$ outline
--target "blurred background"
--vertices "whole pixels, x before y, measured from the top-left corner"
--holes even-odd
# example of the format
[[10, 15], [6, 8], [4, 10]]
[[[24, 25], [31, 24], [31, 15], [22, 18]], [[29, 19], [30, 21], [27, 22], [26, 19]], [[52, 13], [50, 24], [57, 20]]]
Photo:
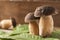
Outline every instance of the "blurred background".
[[[17, 23], [20, 24], [24, 24], [25, 23], [24, 20], [25, 15], [30, 12], [34, 12], [36, 8], [37, 7], [43, 5], [50, 5], [58, 9], [59, 13], [60, 13], [60, 0], [0, 0], [0, 22], [2, 19], [6, 19], [10, 17], [14, 17], [15, 18]], [[60, 27], [60, 14], [58, 14], [53, 16], [54, 22], [55, 24], [54, 25], [58, 27]]]

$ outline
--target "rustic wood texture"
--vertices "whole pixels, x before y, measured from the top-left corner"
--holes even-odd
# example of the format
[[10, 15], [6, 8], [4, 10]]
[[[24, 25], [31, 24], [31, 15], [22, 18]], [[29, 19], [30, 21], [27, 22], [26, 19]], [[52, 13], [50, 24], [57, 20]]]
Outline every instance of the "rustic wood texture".
[[[21, 1], [0, 1], [0, 20], [5, 19], [11, 17], [15, 17], [15, 18], [17, 22], [18, 23], [22, 23], [23, 25], [24, 21], [24, 18], [26, 14], [30, 12], [34, 12], [36, 8], [37, 7], [43, 5], [50, 5], [54, 7], [55, 7], [60, 11], [60, 2], [53, 2], [55, 1], [51, 2], [41, 2], [43, 1], [39, 2], [41, 1], [37, 2], [33, 2]], [[60, 14], [53, 16], [55, 24], [55, 26], [60, 26]], [[60, 12], [59, 12], [59, 13], [60, 13]]]

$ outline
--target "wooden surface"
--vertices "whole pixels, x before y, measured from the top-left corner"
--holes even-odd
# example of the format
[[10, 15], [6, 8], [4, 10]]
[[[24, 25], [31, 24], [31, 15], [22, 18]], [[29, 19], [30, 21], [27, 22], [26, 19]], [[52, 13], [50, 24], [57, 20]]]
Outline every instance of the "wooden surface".
[[[5, 19], [11, 17], [15, 17], [15, 18], [17, 22], [18, 23], [22, 23], [23, 25], [24, 21], [24, 18], [26, 14], [30, 12], [35, 12], [33, 11], [37, 8], [36, 7], [43, 5], [50, 5], [57, 8], [59, 10], [59, 14], [60, 12], [60, 2], [53, 2], [55, 1], [51, 2], [41, 2], [43, 1], [39, 2], [41, 1], [37, 2], [30, 2], [24, 1], [26, 2], [16, 1], [0, 1], [0, 20]], [[58, 26], [60, 26], [60, 14], [54, 16], [53, 15], [54, 21], [55, 24], [53, 25]]]

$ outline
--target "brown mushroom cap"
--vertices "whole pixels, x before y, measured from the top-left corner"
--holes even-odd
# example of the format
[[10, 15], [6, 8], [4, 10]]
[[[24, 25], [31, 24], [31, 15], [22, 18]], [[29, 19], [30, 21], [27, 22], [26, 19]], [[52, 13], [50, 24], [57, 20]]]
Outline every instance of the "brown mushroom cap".
[[57, 12], [55, 8], [50, 6], [39, 6], [41, 7], [37, 7], [34, 13], [35, 18], [36, 17], [45, 16], [57, 14]]
[[32, 12], [28, 13], [25, 17], [25, 22], [28, 23], [34, 21], [38, 19], [40, 19], [40, 17], [34, 17], [34, 13]]
[[9, 18], [13, 21], [12, 22], [13, 27], [16, 27], [16, 22], [15, 18], [11, 17]]

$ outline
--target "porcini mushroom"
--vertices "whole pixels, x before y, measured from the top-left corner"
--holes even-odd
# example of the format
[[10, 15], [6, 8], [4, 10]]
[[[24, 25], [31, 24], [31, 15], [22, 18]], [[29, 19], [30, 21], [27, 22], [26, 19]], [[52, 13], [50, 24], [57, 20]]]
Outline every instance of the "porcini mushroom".
[[34, 17], [34, 13], [32, 12], [28, 13], [25, 17], [25, 22], [28, 23], [29, 23], [29, 33], [33, 35], [39, 35], [39, 30], [38, 25], [36, 21], [36, 20], [40, 18], [38, 17]]
[[37, 7], [34, 13], [35, 18], [36, 17], [40, 17], [39, 24], [39, 35], [43, 37], [45, 37], [51, 35], [52, 31], [53, 33], [54, 24], [53, 20], [52, 15], [57, 14], [57, 10], [53, 7], [49, 6], [39, 6], [41, 7]]
[[16, 22], [15, 18], [10, 17], [12, 18], [8, 19], [5, 19], [0, 22], [0, 28], [5, 29], [14, 29], [12, 28], [16, 27]]

